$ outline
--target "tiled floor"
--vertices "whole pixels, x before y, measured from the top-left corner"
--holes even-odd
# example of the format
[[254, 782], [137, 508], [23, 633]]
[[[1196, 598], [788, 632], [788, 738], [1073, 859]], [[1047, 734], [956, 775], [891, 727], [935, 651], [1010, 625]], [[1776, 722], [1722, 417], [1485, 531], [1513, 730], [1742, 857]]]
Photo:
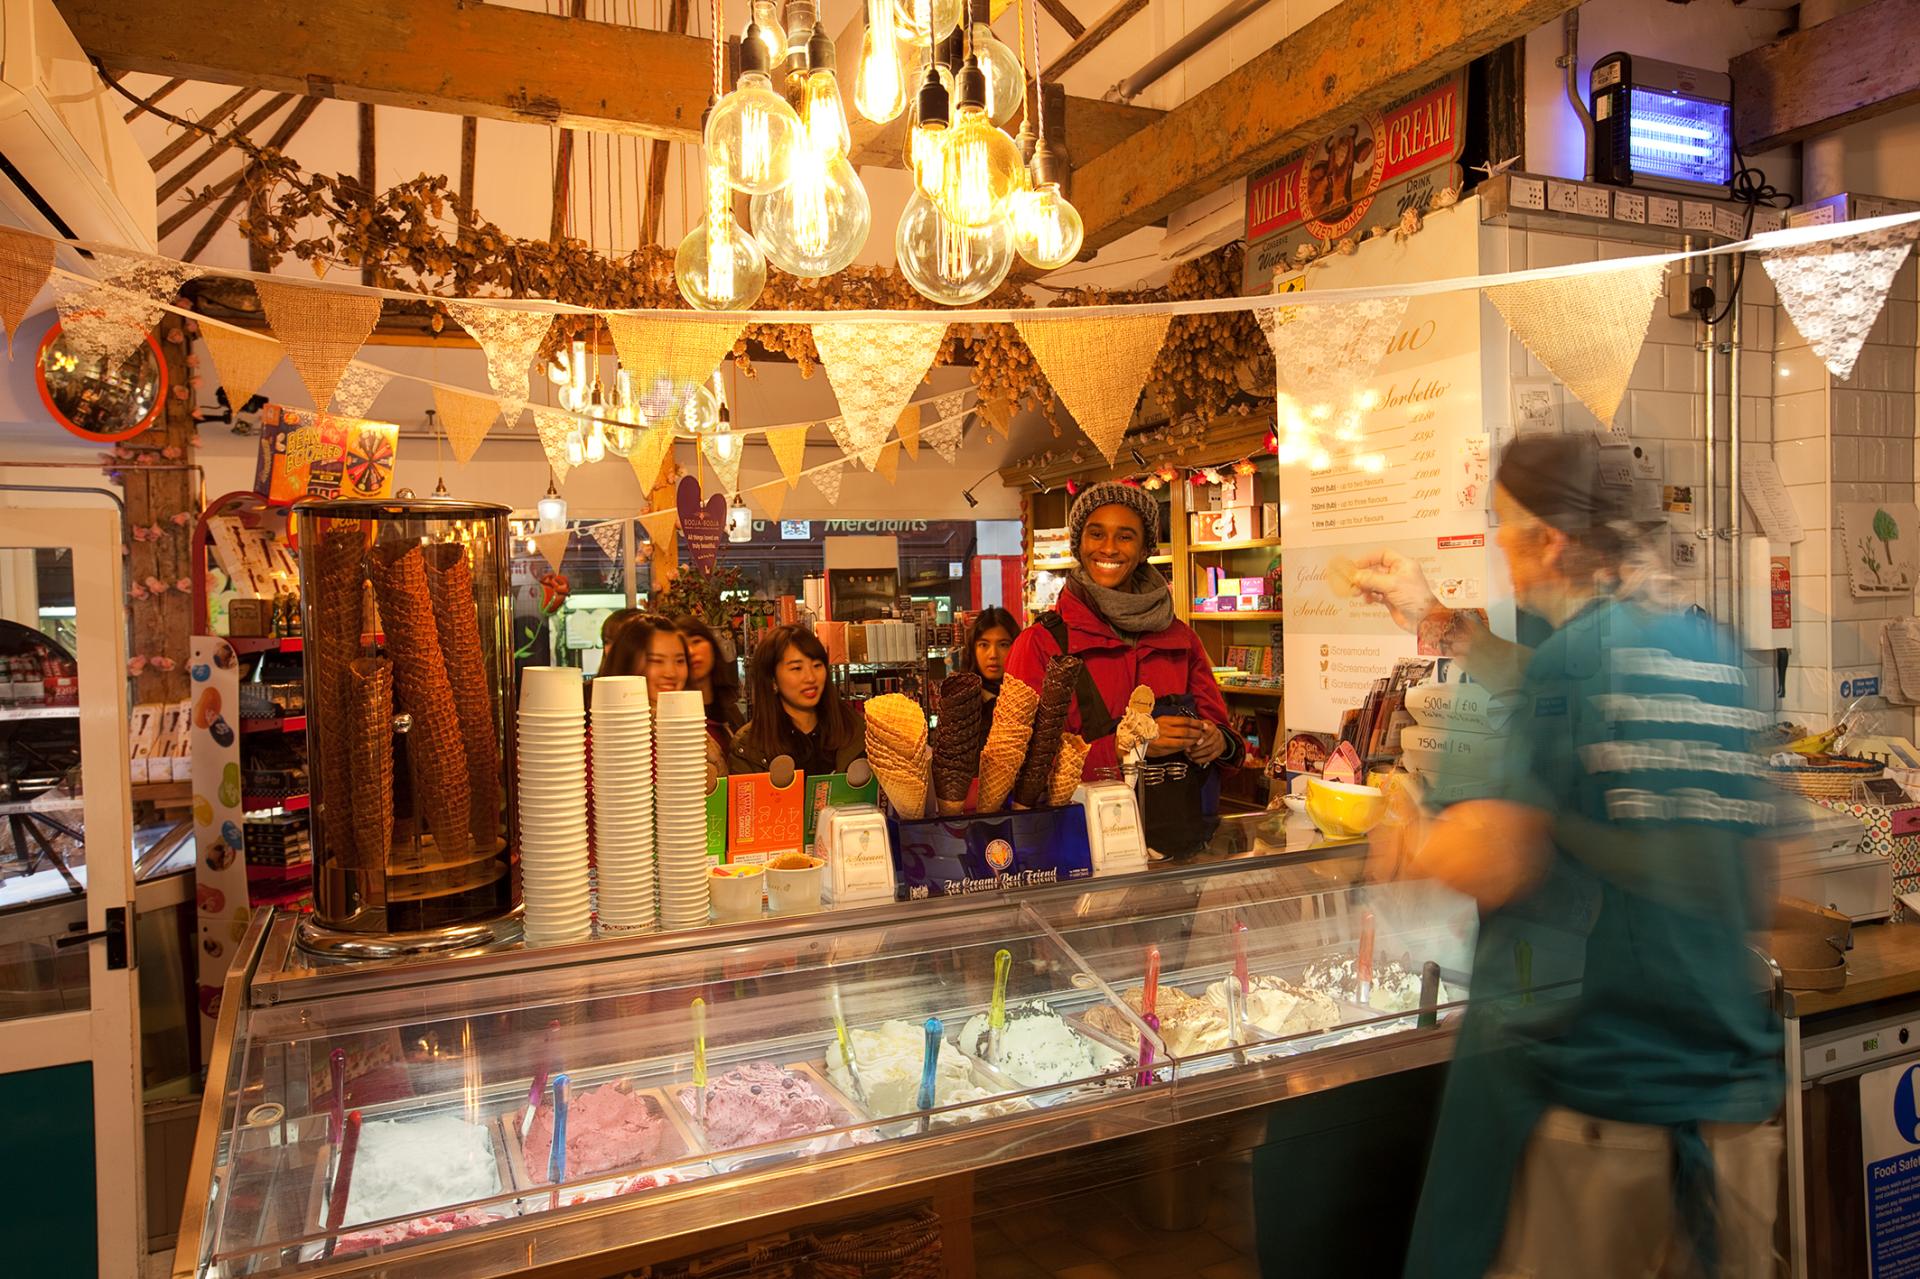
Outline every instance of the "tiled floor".
[[1259, 1279], [1251, 1206], [1250, 1163], [1242, 1158], [1192, 1169], [1190, 1175], [1208, 1177], [1212, 1184], [1206, 1220], [1198, 1229], [1165, 1232], [1142, 1223], [1131, 1209], [1132, 1196], [1128, 1188], [1111, 1188], [1084, 1196], [1051, 1201], [1025, 1216], [975, 1222], [976, 1273], [980, 1279]]

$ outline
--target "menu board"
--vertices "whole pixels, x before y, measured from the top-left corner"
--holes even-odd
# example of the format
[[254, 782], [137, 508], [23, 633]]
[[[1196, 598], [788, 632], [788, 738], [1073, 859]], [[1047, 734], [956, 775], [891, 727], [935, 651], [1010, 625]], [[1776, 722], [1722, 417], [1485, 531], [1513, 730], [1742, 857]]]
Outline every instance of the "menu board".
[[[1287, 621], [1285, 630], [1286, 724], [1292, 730], [1336, 731], [1344, 711], [1359, 704], [1373, 681], [1390, 673], [1395, 662], [1434, 646], [1398, 628], [1385, 609], [1337, 591], [1328, 570], [1336, 561], [1357, 562], [1389, 549], [1421, 565], [1441, 602], [1460, 608], [1486, 608], [1489, 568], [1488, 492], [1495, 458], [1482, 412], [1481, 301], [1472, 290], [1413, 298], [1374, 375], [1357, 389], [1375, 392], [1378, 406], [1361, 415], [1359, 452], [1378, 455], [1384, 465], [1372, 471], [1338, 457], [1330, 468], [1281, 467], [1280, 485]], [[1478, 230], [1471, 204], [1431, 215], [1420, 233], [1400, 244], [1381, 237], [1313, 269], [1308, 282], [1312, 289], [1370, 286], [1478, 273]]]

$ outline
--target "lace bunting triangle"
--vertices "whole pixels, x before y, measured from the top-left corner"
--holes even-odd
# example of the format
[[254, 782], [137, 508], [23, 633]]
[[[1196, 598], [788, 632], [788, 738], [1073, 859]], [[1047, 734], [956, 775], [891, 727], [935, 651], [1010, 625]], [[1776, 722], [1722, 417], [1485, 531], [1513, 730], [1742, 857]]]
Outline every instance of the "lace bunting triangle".
[[1920, 227], [1909, 224], [1760, 255], [1762, 263], [1797, 331], [1805, 338], [1836, 378], [1850, 379], [1861, 348], [1884, 307], [1894, 277], [1904, 263]]
[[871, 470], [878, 464], [880, 452], [902, 410], [926, 374], [945, 337], [947, 325], [944, 321], [923, 323], [814, 322], [811, 330], [845, 421], [846, 449]]
[[535, 427], [545, 455], [557, 481], [563, 485], [572, 466], [567, 443], [578, 424], [574, 416], [562, 410], [537, 406], [534, 410]]
[[348, 365], [335, 387], [332, 402], [335, 411], [349, 416], [366, 417], [378, 396], [392, 378], [392, 374], [383, 368], [355, 361]]
[[624, 521], [614, 521], [590, 526], [587, 530], [607, 558], [616, 565], [620, 563], [622, 550]]
[[1376, 371], [1406, 312], [1408, 298], [1388, 298], [1319, 306], [1295, 306], [1255, 312], [1275, 357], [1277, 394], [1290, 395], [1303, 406], [1327, 405], [1335, 412], [1343, 411]]
[[835, 463], [813, 471], [810, 477], [815, 487], [831, 506], [839, 501], [845, 467], [845, 463]]
[[448, 312], [474, 338], [486, 355], [489, 380], [509, 429], [516, 425], [529, 396], [531, 363], [552, 325], [553, 315], [543, 312], [511, 309], [471, 302], [446, 302]]

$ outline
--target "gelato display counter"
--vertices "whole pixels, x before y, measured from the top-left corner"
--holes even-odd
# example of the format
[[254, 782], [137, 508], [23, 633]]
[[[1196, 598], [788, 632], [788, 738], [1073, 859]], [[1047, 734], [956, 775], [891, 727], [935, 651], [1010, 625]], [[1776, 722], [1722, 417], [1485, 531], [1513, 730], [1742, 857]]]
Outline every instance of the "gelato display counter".
[[356, 963], [315, 959], [294, 947], [292, 918], [258, 917], [225, 988], [175, 1266], [175, 1278], [302, 1274], [404, 1277], [721, 1273], [727, 1248], [762, 1259], [808, 1235], [802, 1227], [904, 1206], [927, 1228], [876, 1273], [970, 1273], [970, 1221], [1012, 1200], [1031, 1207], [1077, 1188], [1161, 1180], [1177, 1200], [1180, 1167], [1262, 1145], [1281, 1112], [1316, 1095], [1443, 1063], [1469, 984], [1475, 913], [1469, 901], [1428, 882], [1363, 885], [1364, 844], [1329, 844], [1282, 813], [1227, 820], [1206, 854], [1134, 874], [570, 946]]

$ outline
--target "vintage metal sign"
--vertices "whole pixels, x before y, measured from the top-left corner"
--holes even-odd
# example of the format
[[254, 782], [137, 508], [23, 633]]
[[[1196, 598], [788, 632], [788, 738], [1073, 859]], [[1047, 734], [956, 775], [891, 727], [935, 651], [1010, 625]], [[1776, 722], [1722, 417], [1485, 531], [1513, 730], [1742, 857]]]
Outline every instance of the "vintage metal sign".
[[1338, 240], [1397, 222], [1405, 208], [1416, 206], [1437, 186], [1460, 185], [1458, 163], [1463, 149], [1466, 73], [1462, 70], [1382, 110], [1359, 115], [1304, 149], [1249, 179], [1246, 198], [1246, 290], [1267, 291], [1275, 271], [1302, 243]]

